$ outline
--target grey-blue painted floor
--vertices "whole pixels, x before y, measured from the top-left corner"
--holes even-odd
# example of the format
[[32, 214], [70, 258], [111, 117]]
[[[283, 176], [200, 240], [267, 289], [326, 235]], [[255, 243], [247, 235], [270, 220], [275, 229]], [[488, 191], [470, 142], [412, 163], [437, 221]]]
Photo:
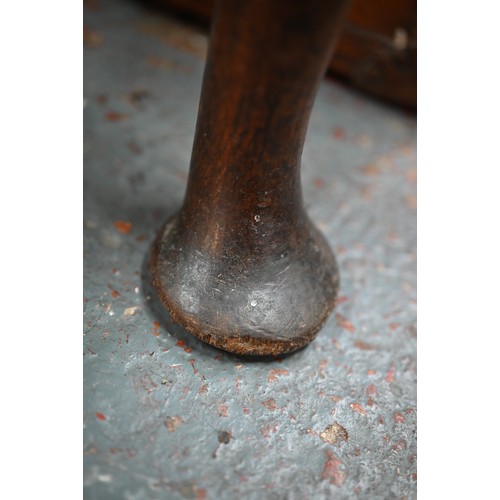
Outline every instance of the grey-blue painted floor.
[[312, 344], [288, 358], [252, 363], [204, 345], [170, 322], [150, 287], [147, 264], [149, 246], [162, 223], [180, 206], [185, 188], [207, 43], [204, 35], [176, 20], [143, 9], [139, 3], [113, 0], [85, 10], [84, 91], [84, 497], [90, 499], [231, 499], [416, 498], [416, 118], [379, 104], [328, 79], [322, 83], [312, 116], [303, 157], [302, 173], [304, 196], [310, 216], [326, 236], [336, 254], [341, 272], [341, 288], [337, 308]]

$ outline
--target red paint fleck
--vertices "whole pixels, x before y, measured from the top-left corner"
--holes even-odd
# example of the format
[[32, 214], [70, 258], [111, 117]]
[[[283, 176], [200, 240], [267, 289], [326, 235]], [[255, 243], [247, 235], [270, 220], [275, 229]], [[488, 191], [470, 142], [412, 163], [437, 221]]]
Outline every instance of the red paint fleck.
[[371, 406], [370, 407], [374, 405], [375, 403], [373, 399], [369, 398], [367, 402], [367, 406]]
[[269, 399], [263, 402], [262, 403], [266, 408], [272, 411], [276, 410], [277, 407], [276, 404], [275, 400], [272, 398]]
[[250, 412], [248, 408], [244, 407], [241, 408], [243, 408], [243, 412], [246, 414], [249, 414]]
[[177, 341], [176, 345], [180, 347], [184, 347], [185, 345], [185, 344], [184, 340], [181, 339]]
[[197, 489], [196, 494], [196, 499], [199, 500], [203, 500], [206, 498], [207, 494], [205, 489]]
[[347, 475], [345, 471], [340, 468], [344, 465], [332, 451], [326, 450], [325, 453], [327, 457], [321, 476], [321, 480], [328, 480], [332, 484], [337, 486], [341, 486], [345, 481]]
[[363, 175], [372, 176], [374, 176], [379, 175], [380, 171], [379, 167], [377, 165], [369, 164], [360, 169]]
[[406, 421], [401, 413], [396, 413], [394, 416], [394, 421], [397, 423], [403, 423]]
[[268, 381], [269, 383], [276, 382], [278, 381], [278, 377], [279, 375], [283, 375], [287, 376], [289, 375], [289, 371], [285, 369], [274, 369], [269, 371], [268, 377]]
[[184, 348], [184, 350], [186, 353], [190, 353], [192, 352], [192, 348], [187, 346], [187, 347]]
[[353, 403], [349, 405], [353, 410], [354, 411], [364, 415], [368, 415], [366, 411], [361, 404], [357, 403]]
[[337, 403], [341, 401], [342, 401], [343, 398], [339, 396], [332, 396], [331, 398], [333, 402]]
[[376, 396], [377, 392], [376, 388], [374, 384], [370, 384], [367, 388], [366, 391], [366, 395], [370, 397], [372, 396]]
[[189, 362], [192, 365], [193, 371], [195, 375], [198, 374], [198, 371], [195, 366], [195, 361], [194, 359], [190, 359]]
[[119, 297], [120, 295], [120, 293], [118, 291], [114, 290], [112, 290], [111, 293], [112, 297], [115, 298]]
[[272, 359], [277, 362], [280, 363], [284, 360], [283, 359], [276, 356]]
[[153, 324], [154, 328], [153, 335], [155, 336], [159, 336], [159, 332], [160, 324], [158, 321], [155, 321]]
[[127, 449], [117, 448], [111, 447], [110, 449], [109, 447], [109, 452], [114, 455], [118, 454], [119, 453], [126, 453], [128, 459], [129, 458], [133, 458], [136, 454], [136, 452], [135, 451], [128, 448]]
[[340, 327], [345, 329], [349, 331], [350, 333], [354, 333], [355, 332], [355, 328], [353, 324], [349, 321], [342, 315], [338, 312], [335, 317], [337, 321], [337, 323]]
[[261, 429], [261, 434], [265, 437], [270, 437], [271, 433], [276, 433], [277, 431], [277, 425], [275, 424], [273, 425], [269, 425], [267, 426], [263, 429]]
[[382, 417], [379, 417], [378, 419], [378, 423], [381, 425], [385, 424], [384, 423], [384, 421]]
[[374, 350], [375, 348], [374, 346], [370, 344], [363, 341], [357, 340], [354, 342], [354, 346], [359, 349], [364, 350]]
[[164, 424], [170, 432], [175, 432], [177, 427], [184, 423], [184, 419], [180, 416], [176, 416], [170, 417], [172, 416], [167, 416], [165, 419]]
[[346, 296], [341, 296], [336, 299], [336, 305], [338, 305], [345, 302], [349, 300], [350, 299]]
[[239, 477], [240, 482], [248, 482], [248, 477], [241, 475]]
[[117, 230], [123, 234], [129, 234], [132, 229], [132, 223], [126, 221], [120, 220], [116, 220], [118, 221], [115, 221], [114, 225]]
[[111, 111], [110, 111], [106, 113], [105, 118], [107, 121], [112, 122], [116, 122], [123, 121], [128, 119], [127, 115], [122, 113]]
[[412, 473], [411, 476], [411, 477], [415, 482], [417, 479], [417, 473]]
[[385, 378], [385, 381], [389, 383], [393, 382], [393, 381], [395, 377], [395, 367], [393, 366], [391, 366]]
[[335, 139], [341, 140], [345, 139], [346, 133], [345, 135], [345, 130], [341, 127], [335, 127], [333, 131], [333, 135]]
[[367, 374], [370, 375], [375, 375], [377, 372], [374, 370], [371, 369], [367, 371]]
[[97, 419], [102, 421], [106, 420], [106, 416], [103, 413], [99, 412], [95, 412], [95, 415]]
[[313, 181], [314, 186], [319, 189], [320, 189], [324, 188], [325, 184], [325, 181], [321, 178], [315, 178]]
[[392, 446], [392, 450], [396, 452], [407, 448], [407, 443], [404, 439], [400, 439], [396, 444]]
[[391, 323], [389, 326], [389, 328], [393, 331], [397, 330], [400, 325], [399, 323]]
[[219, 415], [223, 417], [227, 417], [228, 415], [228, 407], [225, 405], [220, 405], [219, 408]]

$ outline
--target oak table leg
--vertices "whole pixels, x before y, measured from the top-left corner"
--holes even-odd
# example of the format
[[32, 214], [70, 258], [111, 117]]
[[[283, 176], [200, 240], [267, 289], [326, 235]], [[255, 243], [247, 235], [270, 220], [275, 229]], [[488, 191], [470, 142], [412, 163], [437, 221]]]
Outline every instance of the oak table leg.
[[175, 321], [196, 337], [216, 347], [239, 354], [275, 355], [296, 350], [313, 339], [334, 307], [339, 280], [335, 259], [324, 238], [311, 222], [303, 207], [300, 177], [300, 162], [310, 114], [318, 86], [330, 58], [346, 2], [337, 0], [222, 0], [216, 7], [203, 83], [186, 196], [181, 210], [165, 224], [157, 238], [151, 257], [153, 282], [161, 300]]

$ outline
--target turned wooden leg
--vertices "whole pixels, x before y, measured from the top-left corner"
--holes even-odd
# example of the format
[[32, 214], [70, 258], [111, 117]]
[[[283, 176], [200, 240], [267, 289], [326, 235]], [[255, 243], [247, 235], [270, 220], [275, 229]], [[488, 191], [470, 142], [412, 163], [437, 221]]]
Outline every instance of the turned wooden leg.
[[300, 162], [310, 114], [318, 86], [330, 59], [346, 1], [336, 0], [221, 0], [216, 6], [204, 78], [186, 196], [180, 212], [166, 222], [155, 243], [152, 258], [153, 281], [162, 302], [174, 320], [196, 337], [216, 347], [239, 354], [274, 355], [299, 349], [313, 339], [334, 307], [339, 280], [335, 259], [327, 243], [311, 222], [303, 207], [300, 177]]

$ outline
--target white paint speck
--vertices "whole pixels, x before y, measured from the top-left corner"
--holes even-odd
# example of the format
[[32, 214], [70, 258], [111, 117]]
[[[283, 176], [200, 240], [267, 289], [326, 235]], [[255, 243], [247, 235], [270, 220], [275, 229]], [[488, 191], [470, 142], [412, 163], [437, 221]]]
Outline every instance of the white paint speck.
[[102, 475], [98, 475], [97, 478], [99, 481], [108, 483], [112, 481], [112, 476], [107, 474], [100, 474]]
[[138, 306], [130, 306], [132, 307], [127, 307], [124, 311], [124, 316], [127, 317], [131, 316], [137, 313], [137, 311], [141, 308]]
[[255, 307], [257, 305], [257, 301], [256, 300], [252, 300], [250, 304], [251, 304], [252, 307]]
[[255, 222], [259, 222], [261, 219], [260, 214], [259, 216], [258, 214], [254, 216], [254, 218]]
[[139, 287], [135, 287], [134, 290], [134, 291], [137, 295], [139, 292]]

